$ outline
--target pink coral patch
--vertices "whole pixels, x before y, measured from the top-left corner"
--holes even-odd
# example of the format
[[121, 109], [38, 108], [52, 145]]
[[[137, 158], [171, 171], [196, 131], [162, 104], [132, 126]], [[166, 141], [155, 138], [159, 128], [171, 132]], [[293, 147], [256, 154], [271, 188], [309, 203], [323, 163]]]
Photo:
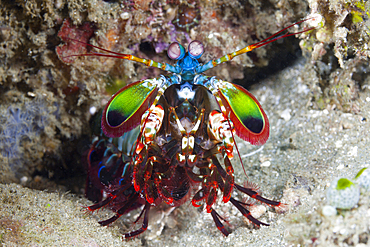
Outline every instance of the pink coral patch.
[[[69, 64], [75, 61], [75, 57], [71, 56], [72, 55], [84, 54], [87, 53], [87, 44], [82, 44], [87, 43], [93, 34], [95, 29], [93, 24], [89, 22], [85, 22], [85, 23], [78, 27], [71, 24], [69, 19], [65, 19], [61, 28], [57, 36], [67, 43], [62, 44], [56, 47], [56, 52], [60, 60], [61, 60], [65, 63]], [[70, 39], [80, 40], [80, 41], [84, 43], [80, 43]]]

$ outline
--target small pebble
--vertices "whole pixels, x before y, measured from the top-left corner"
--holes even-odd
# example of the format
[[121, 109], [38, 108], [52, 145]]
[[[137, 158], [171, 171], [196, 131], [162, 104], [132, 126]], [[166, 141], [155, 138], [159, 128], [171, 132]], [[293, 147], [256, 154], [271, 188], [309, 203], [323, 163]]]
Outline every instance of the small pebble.
[[348, 152], [348, 156], [352, 156], [357, 157], [358, 151], [358, 147], [356, 146], [353, 147], [352, 146]]
[[266, 161], [264, 162], [259, 166], [264, 167], [268, 167], [272, 164], [271, 163], [270, 161]]
[[284, 119], [285, 121], [289, 121], [291, 118], [291, 113], [290, 115], [291, 109], [285, 109], [280, 115], [280, 117]]
[[336, 208], [329, 205], [325, 205], [322, 209], [322, 213], [323, 215], [328, 217], [336, 215], [337, 211]]
[[126, 12], [122, 12], [124, 13], [121, 13], [120, 17], [124, 20], [126, 20], [130, 18], [130, 13]]
[[341, 148], [343, 146], [343, 142], [340, 140], [336, 141], [335, 144], [336, 148]]
[[267, 210], [265, 206], [263, 205], [253, 205], [249, 207], [250, 211], [250, 212], [254, 218], [258, 218], [257, 219], [261, 217]]
[[23, 186], [24, 185], [27, 183], [28, 179], [28, 177], [27, 176], [23, 176], [20, 180], [20, 182]]
[[94, 115], [96, 113], [97, 109], [95, 106], [92, 106], [92, 108], [91, 106], [89, 110], [91, 115]]

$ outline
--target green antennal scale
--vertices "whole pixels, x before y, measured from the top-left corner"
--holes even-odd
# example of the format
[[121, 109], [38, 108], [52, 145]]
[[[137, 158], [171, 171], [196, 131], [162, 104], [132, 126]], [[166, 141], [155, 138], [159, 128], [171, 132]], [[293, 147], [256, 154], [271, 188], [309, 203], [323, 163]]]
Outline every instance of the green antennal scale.
[[102, 123], [101, 123], [104, 133], [109, 137], [115, 137], [122, 136], [126, 132], [136, 127], [140, 123], [141, 117], [153, 102], [157, 93], [157, 85], [154, 80], [145, 80], [133, 83], [126, 86], [117, 92], [111, 99], [106, 106], [103, 112]]
[[230, 115], [230, 120], [233, 122], [236, 129], [236, 133], [238, 136], [254, 145], [260, 145], [264, 144], [267, 140], [269, 135], [269, 123], [266, 114], [257, 100], [252, 94], [242, 87], [225, 81], [220, 81], [220, 85], [218, 86], [219, 94], [227, 110]]

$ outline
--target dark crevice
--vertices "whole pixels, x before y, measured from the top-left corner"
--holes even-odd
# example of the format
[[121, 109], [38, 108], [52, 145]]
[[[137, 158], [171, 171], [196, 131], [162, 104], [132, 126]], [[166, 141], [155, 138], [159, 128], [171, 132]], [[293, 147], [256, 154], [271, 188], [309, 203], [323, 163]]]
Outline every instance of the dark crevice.
[[[292, 37], [284, 38], [281, 43], [277, 42], [273, 44], [272, 43], [273, 47], [269, 49], [269, 64], [264, 67], [256, 67], [248, 68], [244, 69], [244, 79], [237, 79], [232, 82], [241, 85], [247, 89], [251, 87], [252, 85], [257, 83], [262, 80], [274, 75], [284, 69], [294, 64], [298, 58], [302, 57], [302, 53], [299, 46], [299, 39]], [[255, 53], [249, 53], [248, 56], [250, 56], [254, 62], [258, 62], [258, 57], [253, 55]]]

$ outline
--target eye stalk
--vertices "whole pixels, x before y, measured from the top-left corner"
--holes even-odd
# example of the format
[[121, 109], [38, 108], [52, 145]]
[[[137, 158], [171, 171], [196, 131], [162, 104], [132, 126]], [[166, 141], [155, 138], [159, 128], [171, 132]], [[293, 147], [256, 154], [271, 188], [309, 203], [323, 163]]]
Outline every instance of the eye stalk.
[[195, 59], [199, 59], [202, 55], [204, 51], [204, 47], [202, 43], [200, 41], [196, 40], [193, 40], [188, 46], [188, 53], [191, 58]]
[[185, 55], [185, 49], [182, 45], [177, 42], [172, 42], [174, 43], [171, 43], [167, 51], [167, 53], [170, 59], [178, 60], [182, 59]]

